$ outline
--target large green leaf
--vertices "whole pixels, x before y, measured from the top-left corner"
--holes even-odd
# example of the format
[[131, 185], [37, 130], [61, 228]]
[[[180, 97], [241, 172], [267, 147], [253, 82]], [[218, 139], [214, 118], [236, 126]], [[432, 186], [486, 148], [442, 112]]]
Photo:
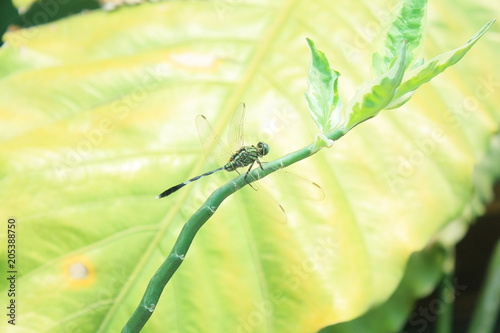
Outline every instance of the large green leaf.
[[[411, 312], [414, 299], [428, 295], [434, 288], [440, 279], [446, 263], [446, 251], [436, 243], [420, 251], [412, 254], [409, 261], [403, 277], [397, 289], [387, 302], [383, 303], [379, 306], [375, 307], [365, 314], [351, 321], [331, 326], [320, 331], [320, 333], [349, 333], [353, 332], [362, 333], [391, 332], [399, 332], [407, 317], [396, 315], [401, 312], [406, 313]], [[425, 329], [429, 323], [421, 324], [422, 314], [414, 311], [409, 317], [412, 323], [417, 322], [420, 329]]]
[[[194, 123], [195, 115], [203, 112], [219, 132], [226, 126], [237, 103], [247, 102], [246, 133], [252, 143], [260, 138], [271, 144], [271, 159], [311, 143], [316, 132], [303, 97], [310, 58], [305, 36], [313, 39], [343, 74], [339, 92], [352, 97], [356, 85], [370, 76], [370, 40], [375, 14], [390, 9], [386, 2], [343, 1], [333, 2], [232, 2], [221, 11], [212, 2], [170, 1], [121, 8], [113, 12], [95, 11], [3, 36], [7, 43], [0, 50], [0, 163], [1, 218], [15, 217], [18, 225], [18, 324], [14, 327], [1, 320], [1, 332], [118, 332], [137, 305], [148, 282], [169, 251], [183, 224], [215, 186], [212, 179], [201, 180], [166, 199], [154, 200], [155, 196], [166, 188], [206, 171]], [[471, 216], [479, 213], [495, 170], [487, 170], [480, 177], [473, 171], [480, 161], [491, 159], [490, 140], [498, 131], [498, 78], [493, 72], [498, 47], [487, 33], [455, 69], [448, 70], [438, 83], [427, 86], [399, 111], [386, 111], [353, 130], [331, 148], [298, 165], [293, 171], [312, 179], [323, 186], [327, 197], [321, 202], [304, 200], [308, 190], [288, 184], [278, 199], [287, 211], [288, 223], [284, 225], [273, 221], [276, 204], [263, 205], [250, 187], [226, 201], [196, 237], [183, 265], [169, 283], [144, 332], [184, 331], [203, 332], [314, 332], [325, 326], [356, 318], [389, 299], [399, 285], [411, 254], [438, 238], [457, 242]], [[477, 31], [500, 5], [440, 1], [428, 8], [433, 14], [424, 55], [435, 55], [454, 48]], [[6, 296], [7, 280], [1, 280], [0, 293]], [[7, 256], [1, 247], [2, 272]], [[406, 316], [396, 308], [392, 315]], [[286, 193], [301, 192], [300, 198]]]

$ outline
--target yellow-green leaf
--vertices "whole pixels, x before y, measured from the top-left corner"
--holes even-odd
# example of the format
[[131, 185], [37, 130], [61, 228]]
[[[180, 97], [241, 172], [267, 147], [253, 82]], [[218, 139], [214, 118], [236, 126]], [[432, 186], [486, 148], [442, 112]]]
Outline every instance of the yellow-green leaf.
[[[18, 227], [17, 252], [18, 319], [15, 328], [2, 319], [1, 332], [118, 332], [137, 305], [152, 275], [164, 260], [183, 225], [217, 184], [215, 176], [194, 182], [171, 197], [155, 201], [155, 196], [170, 186], [207, 171], [193, 120], [203, 112], [219, 133], [226, 126], [235, 107], [242, 101], [247, 105], [245, 133], [250, 144], [263, 140], [271, 145], [270, 160], [310, 143], [315, 135], [304, 98], [310, 54], [304, 37], [313, 39], [343, 73], [343, 92], [352, 97], [356, 86], [370, 76], [370, 40], [390, 3], [380, 0], [368, 2], [343, 0], [330, 4], [301, 1], [228, 2], [222, 15], [211, 2], [169, 1], [124, 7], [112, 12], [94, 11], [3, 36], [6, 43], [0, 50], [0, 214], [5, 224], [9, 216], [16, 219]], [[292, 184], [280, 185], [274, 195], [287, 212], [288, 224], [273, 221], [276, 206], [271, 199], [260, 200], [249, 186], [226, 201], [199, 233], [179, 270], [170, 281], [143, 332], [315, 332], [325, 326], [353, 319], [389, 300], [402, 278], [411, 253], [422, 250], [451, 226], [464, 233], [471, 218], [479, 213], [490, 190], [495, 168], [478, 173], [476, 167], [496, 154], [490, 147], [500, 122], [497, 77], [492, 73], [498, 54], [494, 36], [486, 35], [460, 64], [423, 88], [399, 112], [385, 112], [351, 131], [330, 148], [295, 166], [292, 171], [319, 183], [326, 193], [323, 202], [306, 201], [307, 191]], [[469, 37], [494, 11], [500, 12], [497, 1], [481, 5], [468, 0], [460, 7], [443, 0], [434, 4], [424, 56], [442, 53]], [[5, 273], [7, 260], [6, 246], [0, 246], [0, 269]], [[0, 283], [2, 300], [10, 287], [4, 278]], [[2, 226], [0, 244], [6, 244], [6, 229]]]

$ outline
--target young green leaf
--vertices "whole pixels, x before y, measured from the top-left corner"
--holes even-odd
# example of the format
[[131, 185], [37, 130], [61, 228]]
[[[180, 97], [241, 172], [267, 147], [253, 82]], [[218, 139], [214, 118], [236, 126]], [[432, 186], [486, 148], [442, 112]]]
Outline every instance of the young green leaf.
[[403, 82], [397, 89], [393, 100], [387, 107], [387, 109], [394, 109], [406, 103], [410, 98], [415, 90], [425, 83], [426, 83], [445, 70], [459, 61], [483, 35], [491, 26], [495, 22], [495, 18], [486, 24], [470, 39], [462, 46], [454, 50], [442, 54], [434, 58], [420, 66], [408, 72]]
[[380, 76], [388, 70], [392, 60], [399, 52], [401, 43], [405, 41], [408, 43], [405, 64], [405, 69], [413, 62], [420, 49], [425, 31], [424, 27], [426, 10], [427, 4], [427, 0], [404, 0], [399, 3], [391, 13], [389, 19], [385, 21], [378, 35], [375, 40], [375, 51], [372, 57], [372, 70], [375, 76]]
[[308, 78], [308, 89], [305, 94], [306, 99], [312, 116], [317, 125], [323, 133], [327, 133], [332, 129], [338, 126], [341, 120], [340, 100], [337, 87], [340, 74], [336, 71], [331, 69], [325, 54], [316, 48], [312, 40], [307, 39], [308, 44], [311, 51], [312, 58]]
[[405, 68], [406, 44], [404, 41], [399, 54], [394, 60], [392, 65], [388, 71], [374, 80], [366, 82], [357, 92], [346, 108], [346, 112], [350, 112], [346, 116], [346, 132], [358, 124], [376, 115], [382, 110], [391, 102], [398, 87], [402, 80]]

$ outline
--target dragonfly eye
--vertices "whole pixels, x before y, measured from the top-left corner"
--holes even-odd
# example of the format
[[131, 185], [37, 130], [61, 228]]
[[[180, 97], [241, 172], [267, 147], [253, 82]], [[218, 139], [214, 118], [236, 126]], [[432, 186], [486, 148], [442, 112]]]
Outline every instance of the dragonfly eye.
[[269, 148], [268, 144], [267, 144], [263, 142], [259, 142], [257, 145], [257, 147], [261, 156], [267, 155], [269, 152]]

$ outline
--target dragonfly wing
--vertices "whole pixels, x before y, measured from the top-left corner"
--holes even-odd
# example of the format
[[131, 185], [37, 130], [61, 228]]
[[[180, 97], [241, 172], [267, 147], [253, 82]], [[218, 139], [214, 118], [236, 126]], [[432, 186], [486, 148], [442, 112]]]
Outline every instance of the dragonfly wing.
[[315, 182], [311, 181], [311, 180], [289, 172], [285, 172], [284, 175], [285, 182], [288, 184], [293, 183], [298, 189], [303, 188], [304, 192], [298, 191], [305, 195], [307, 198], [318, 201], [322, 201], [325, 197], [325, 193], [323, 189], [320, 185]]
[[[278, 170], [262, 180], [268, 187], [290, 196], [319, 201], [324, 200], [325, 194], [321, 186], [314, 182], [308, 179], [286, 171]], [[288, 189], [285, 192], [284, 189]]]
[[245, 103], [240, 103], [235, 110], [232, 117], [228, 131], [228, 144], [231, 151], [236, 151], [241, 148], [244, 144], [244, 125]]
[[325, 194], [321, 186], [314, 182], [308, 179], [289, 172], [277, 172], [276, 178], [275, 180], [280, 183], [295, 189], [292, 193], [292, 196], [300, 197], [317, 201], [321, 201], [325, 198]]
[[264, 186], [259, 186], [255, 183], [251, 183], [255, 190], [254, 195], [251, 195], [251, 200], [255, 200], [255, 204], [251, 205], [251, 209], [257, 211], [260, 217], [282, 224], [286, 224], [288, 220], [288, 217], [285, 210], [281, 204], [277, 200]]
[[215, 133], [212, 127], [206, 117], [202, 115], [198, 115], [196, 119], [196, 125], [198, 132], [199, 137], [208, 165], [213, 168], [218, 167], [225, 165], [228, 161], [229, 157], [232, 155], [232, 151], [223, 143]]

